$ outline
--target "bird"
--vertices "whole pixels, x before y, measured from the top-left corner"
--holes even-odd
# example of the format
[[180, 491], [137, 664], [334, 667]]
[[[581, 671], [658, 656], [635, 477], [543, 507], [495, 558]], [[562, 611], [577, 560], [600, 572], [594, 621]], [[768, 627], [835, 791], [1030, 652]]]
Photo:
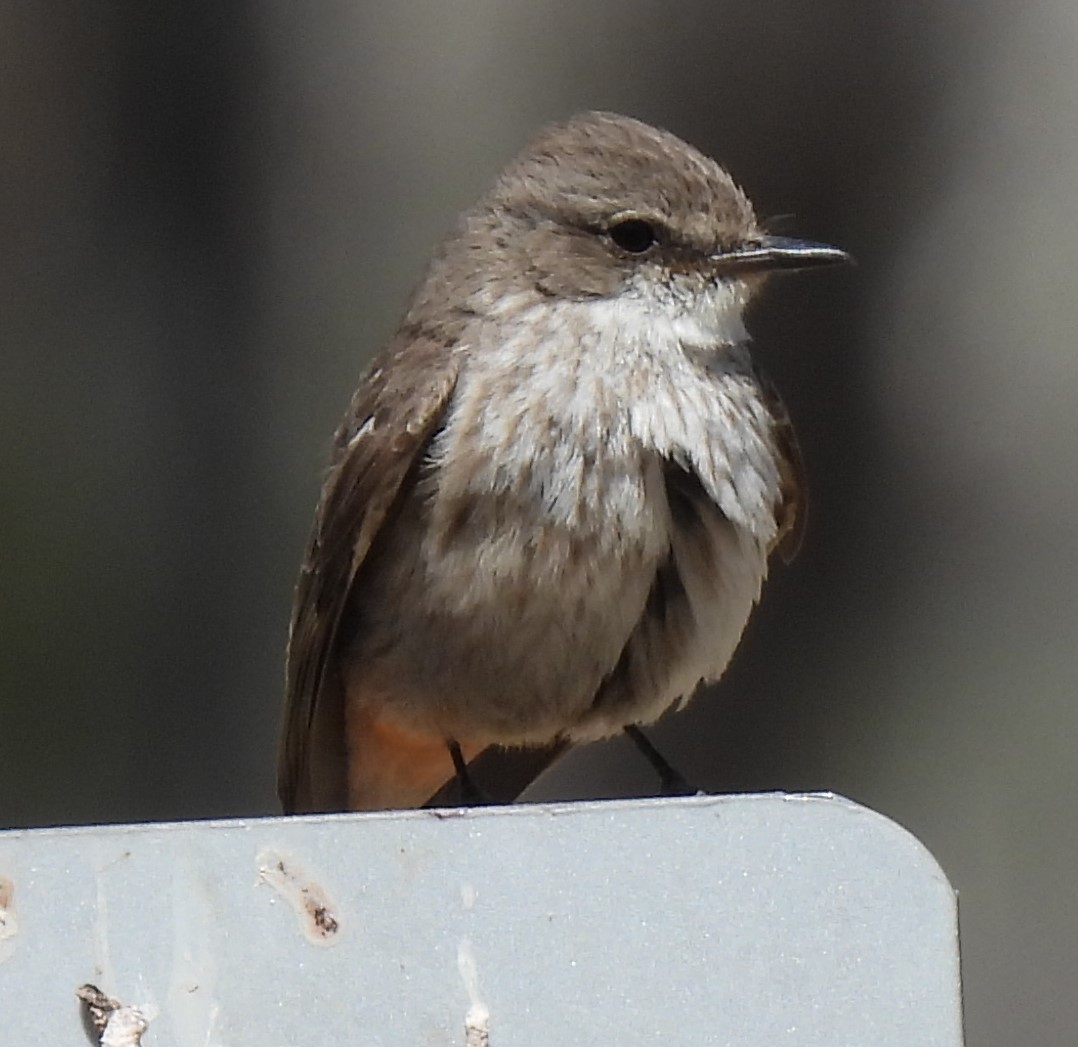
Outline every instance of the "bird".
[[835, 264], [849, 256], [825, 244], [770, 235], [760, 223], [747, 196], [721, 165], [673, 134], [626, 116], [591, 110], [545, 127], [514, 158], [437, 249], [396, 333], [367, 367], [338, 430], [295, 594], [288, 642], [285, 701], [278, 766], [278, 796], [286, 813], [421, 807], [457, 783], [463, 794], [511, 801], [541, 769], [570, 747], [627, 732], [647, 752], [641, 729], [723, 674], [762, 591], [772, 553], [791, 557], [802, 537], [806, 488], [798, 443], [782, 400], [753, 362], [743, 314], [771, 272]]

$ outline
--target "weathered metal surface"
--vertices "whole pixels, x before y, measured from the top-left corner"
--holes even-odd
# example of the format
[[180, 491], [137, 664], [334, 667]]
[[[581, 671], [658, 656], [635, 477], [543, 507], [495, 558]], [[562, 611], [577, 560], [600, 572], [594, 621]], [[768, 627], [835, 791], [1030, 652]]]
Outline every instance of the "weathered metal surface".
[[12, 832], [0, 834], [0, 899], [9, 903], [0, 921], [0, 1046], [85, 1045], [76, 990], [86, 982], [148, 1018], [145, 1047], [219, 1047], [356, 1045], [535, 1047], [554, 1044], [918, 1047], [959, 1047], [961, 1018], [955, 896], [937, 864], [913, 837], [882, 817], [837, 797], [760, 795], [662, 800]]

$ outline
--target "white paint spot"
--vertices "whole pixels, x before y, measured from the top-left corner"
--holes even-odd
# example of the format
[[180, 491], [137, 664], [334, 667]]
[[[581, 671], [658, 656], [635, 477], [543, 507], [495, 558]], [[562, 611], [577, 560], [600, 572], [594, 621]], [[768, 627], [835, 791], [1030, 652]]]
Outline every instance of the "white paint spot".
[[18, 932], [18, 917], [14, 907], [14, 896], [15, 890], [14, 883], [8, 878], [0, 877], [0, 964], [14, 954]]
[[470, 1000], [470, 1005], [465, 1016], [465, 1047], [489, 1047], [490, 1039], [489, 1035], [490, 1017], [489, 1010], [480, 997], [479, 988], [478, 970], [473, 948], [469, 939], [463, 938], [458, 946], [458, 969]]
[[293, 907], [297, 914], [304, 937], [313, 944], [328, 946], [336, 944], [339, 939], [340, 921], [335, 906], [325, 890], [294, 862], [267, 848], [260, 852], [257, 859], [258, 863], [259, 882], [270, 886]]

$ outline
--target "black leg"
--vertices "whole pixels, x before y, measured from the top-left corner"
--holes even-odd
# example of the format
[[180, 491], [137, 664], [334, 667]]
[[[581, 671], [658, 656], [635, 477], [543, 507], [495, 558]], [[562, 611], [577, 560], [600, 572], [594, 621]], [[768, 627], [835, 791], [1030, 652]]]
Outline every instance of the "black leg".
[[681, 774], [669, 764], [637, 725], [629, 725], [624, 728], [624, 732], [633, 742], [659, 776], [661, 796], [696, 795], [699, 791], [691, 786]]
[[[480, 793], [486, 796], [488, 803], [495, 805], [505, 805], [515, 803], [524, 791], [571, 748], [569, 741], [559, 739], [543, 747], [506, 749], [491, 745], [468, 763], [468, 774]], [[423, 805], [429, 807], [458, 806], [460, 786], [455, 774]]]
[[493, 802], [475, 783], [470, 774], [459, 745], [456, 741], [449, 739], [446, 743], [454, 765], [459, 793], [459, 801], [462, 806], [480, 806], [489, 805]]

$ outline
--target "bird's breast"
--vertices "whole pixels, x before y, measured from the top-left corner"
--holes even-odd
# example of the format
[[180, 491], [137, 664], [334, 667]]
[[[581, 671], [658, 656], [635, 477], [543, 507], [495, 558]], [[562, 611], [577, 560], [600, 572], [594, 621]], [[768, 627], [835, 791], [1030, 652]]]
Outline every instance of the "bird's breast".
[[[779, 473], [761, 428], [766, 422], [750, 375], [735, 352], [717, 366], [692, 358], [679, 346], [647, 341], [636, 327], [615, 328], [585, 310], [571, 309], [563, 315], [545, 312], [541, 337], [532, 328], [527, 345], [495, 342], [473, 349], [464, 364], [443, 426], [433, 441], [409, 507], [400, 552], [386, 560], [410, 565], [385, 579], [383, 600], [410, 607], [413, 629], [400, 637], [395, 674], [407, 672], [459, 697], [454, 716], [473, 716], [505, 742], [544, 740], [576, 723], [581, 737], [607, 733], [634, 719], [650, 719], [725, 666], [760, 588], [775, 526]], [[668, 492], [671, 466], [693, 479], [693, 514], [690, 523], [678, 519]], [[631, 665], [596, 713], [596, 699], [631, 647]], [[657, 577], [680, 603], [655, 597]]]

